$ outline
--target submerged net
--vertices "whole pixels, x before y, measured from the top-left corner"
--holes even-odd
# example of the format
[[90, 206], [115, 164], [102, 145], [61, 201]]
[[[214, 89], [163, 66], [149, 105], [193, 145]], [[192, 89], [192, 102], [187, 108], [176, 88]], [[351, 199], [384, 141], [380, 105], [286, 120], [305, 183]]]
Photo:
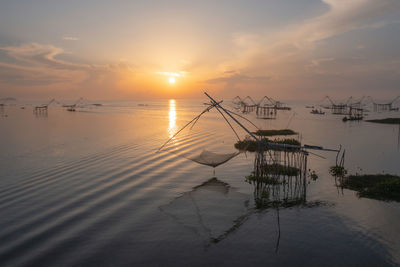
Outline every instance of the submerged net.
[[167, 215], [174, 221], [199, 237], [200, 240], [204, 240], [206, 247], [211, 243], [217, 243], [225, 239], [231, 233], [238, 229], [253, 211], [248, 205], [249, 200], [249, 196], [238, 191], [226, 183], [221, 181], [216, 178], [213, 178], [195, 187], [190, 191], [184, 193], [169, 203], [160, 207], [160, 210]]
[[215, 168], [216, 167], [224, 163], [225, 163], [239, 154], [241, 153], [239, 152], [230, 153], [224, 154], [216, 153], [205, 150], [203, 150], [199, 155], [187, 158], [199, 164], [210, 166]]

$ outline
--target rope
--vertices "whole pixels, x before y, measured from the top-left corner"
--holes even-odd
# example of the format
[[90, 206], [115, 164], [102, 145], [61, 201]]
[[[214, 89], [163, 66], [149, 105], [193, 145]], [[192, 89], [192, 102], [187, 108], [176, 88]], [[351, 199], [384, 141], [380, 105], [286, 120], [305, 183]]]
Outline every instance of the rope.
[[245, 120], [251, 124], [258, 130], [259, 130], [261, 129], [257, 126], [251, 121], [243, 116], [241, 116], [241, 115], [227, 109], [225, 109], [227, 112], [235, 115]]

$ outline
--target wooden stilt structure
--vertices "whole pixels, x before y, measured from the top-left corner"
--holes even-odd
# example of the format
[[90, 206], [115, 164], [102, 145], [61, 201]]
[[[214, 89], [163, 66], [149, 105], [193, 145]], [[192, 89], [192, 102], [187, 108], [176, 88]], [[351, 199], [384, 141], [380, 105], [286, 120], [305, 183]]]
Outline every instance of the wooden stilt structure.
[[275, 119], [277, 115], [277, 110], [275, 107], [267, 106], [257, 106], [256, 111], [257, 118], [266, 119]]
[[400, 99], [400, 96], [397, 96], [396, 98], [389, 102], [383, 103], [378, 103], [371, 98], [373, 104], [373, 108], [374, 112], [391, 111], [397, 111], [400, 109], [397, 107], [393, 107], [393, 105], [396, 101]]
[[52, 99], [49, 103], [39, 106], [37, 106], [34, 108], [34, 112], [39, 113], [43, 112], [47, 112], [48, 110], [49, 105], [51, 105], [54, 101], [55, 103], [55, 99]]

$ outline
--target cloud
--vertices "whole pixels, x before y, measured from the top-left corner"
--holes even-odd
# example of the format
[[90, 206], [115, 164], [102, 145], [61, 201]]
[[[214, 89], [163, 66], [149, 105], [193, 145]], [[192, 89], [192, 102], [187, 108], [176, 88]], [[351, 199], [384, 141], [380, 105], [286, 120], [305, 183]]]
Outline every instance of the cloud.
[[[250, 77], [265, 76], [275, 78], [270, 80], [270, 85], [279, 89], [277, 94], [292, 94], [304, 87], [310, 88], [310, 84], [315, 88], [322, 88], [316, 75], [324, 74], [324, 84], [329, 80], [329, 73], [333, 74], [330, 82], [335, 83], [338, 73], [348, 72], [348, 87], [351, 88], [351, 72], [359, 69], [352, 68], [350, 64], [359, 64], [360, 62], [348, 60], [338, 60], [332, 56], [331, 51], [320, 50], [317, 58], [314, 54], [321, 41], [352, 31], [359, 29], [382, 27], [395, 21], [385, 20], [386, 14], [400, 11], [400, 1], [396, 0], [322, 0], [328, 7], [328, 11], [316, 17], [308, 19], [295, 25], [290, 25], [285, 28], [273, 33], [237, 33], [233, 35], [232, 40], [234, 51], [232, 58], [220, 64], [218, 69], [223, 70], [225, 65], [235, 69], [239, 69]], [[240, 76], [233, 75], [232, 77], [222, 77], [208, 80], [210, 82], [226, 82], [239, 80]], [[363, 66], [363, 72], [368, 73], [368, 66]], [[266, 81], [259, 80], [259, 88]], [[358, 79], [360, 75], [354, 75], [354, 79]], [[336, 55], [341, 51], [335, 51]], [[323, 72], [320, 68], [326, 68]]]
[[70, 36], [66, 36], [61, 38], [64, 40], [71, 41], [75, 41], [79, 40], [79, 38]]
[[[16, 88], [25, 89], [36, 86], [46, 86], [54, 88], [63, 88], [63, 90], [68, 90], [68, 88], [79, 88], [83, 91], [97, 90], [97, 94], [102, 90], [108, 90], [118, 87], [118, 83], [125, 78], [121, 76], [134, 76], [134, 71], [132, 67], [125, 63], [106, 64], [102, 65], [74, 63], [59, 58], [67, 53], [61, 48], [50, 45], [46, 45], [35, 43], [30, 43], [17, 46], [10, 46], [0, 47], [0, 51], [3, 51], [8, 57], [8, 62], [4, 62], [0, 61], [0, 85], [16, 86]], [[113, 94], [110, 90], [109, 94]], [[11, 59], [13, 63], [9, 62]]]
[[0, 63], [0, 83], [19, 86], [45, 86], [60, 83], [66, 83], [70, 80], [68, 77], [64, 77], [60, 74], [56, 75], [49, 73], [48, 74], [39, 72], [34, 70], [31, 70], [27, 68], [19, 68], [11, 65], [11, 66], [4, 65]]
[[296, 42], [296, 44], [300, 46], [341, 34], [353, 30], [365, 28], [372, 28], [381, 27], [390, 22], [380, 21], [378, 22], [375, 20], [389, 12], [400, 8], [400, 2], [396, 0], [382, 0], [378, 1], [374, 0], [324, 0], [322, 1], [330, 7], [329, 11], [321, 16], [305, 21], [302, 25], [292, 28], [287, 34], [293, 36], [288, 36], [289, 40]]
[[317, 67], [326, 62], [331, 62], [335, 60], [335, 58], [331, 57], [327, 58], [323, 58], [315, 59], [311, 60], [310, 68], [311, 67]]
[[286, 54], [292, 55], [302, 50], [312, 48], [316, 42], [328, 38], [353, 30], [371, 27], [374, 28], [378, 25], [381, 27], [390, 22], [382, 21], [376, 22], [376, 19], [393, 10], [400, 10], [400, 1], [396, 0], [382, 0], [378, 1], [374, 0], [323, 0], [329, 7], [329, 11], [315, 18], [308, 19], [302, 23], [289, 27], [275, 34], [256, 35], [246, 33], [242, 35], [235, 35], [233, 39], [233, 43], [239, 49], [247, 51], [252, 50], [251, 53], [247, 52], [246, 54], [255, 54], [266, 51], [286, 51]]
[[224, 93], [232, 93], [232, 91], [240, 92], [244, 88], [249, 89], [247, 90], [258, 88], [261, 86], [259, 85], [265, 86], [265, 83], [270, 81], [272, 77], [266, 76], [251, 76], [229, 71], [228, 74], [230, 75], [225, 75], [207, 80], [203, 82], [209, 85], [221, 85], [222, 83]]
[[261, 81], [266, 82], [264, 81], [269, 81], [271, 78], [267, 76], [250, 76], [244, 75], [237, 73], [236, 73], [232, 75], [219, 77], [206, 80], [205, 82], [210, 84], [223, 83], [237, 83], [244, 82]]
[[319, 65], [324, 62], [328, 62], [333, 61], [336, 59], [332, 57], [328, 57], [330, 58], [322, 58], [316, 59], [312, 61], [314, 63], [312, 64]]
[[76, 64], [71, 63], [57, 59], [55, 58], [58, 56], [66, 53], [63, 49], [49, 45], [43, 45], [36, 43], [30, 43], [28, 44], [23, 44], [19, 46], [12, 46], [0, 47], [0, 51], [1, 50], [5, 51], [7, 55], [21, 63], [27, 63], [34, 66], [39, 67], [37, 66], [44, 67], [55, 69], [73, 69], [84, 68], [87, 66]]
[[[347, 82], [350, 89], [352, 79], [359, 79], [363, 75], [377, 77], [371, 73], [379, 67], [383, 77], [397, 78], [393, 73], [399, 73], [398, 63], [391, 64], [387, 61], [378, 62], [374, 59], [369, 61], [368, 56], [356, 42], [349, 46], [353, 54], [341, 54], [340, 48], [329, 51], [320, 48], [336, 36], [360, 29], [375, 29], [391, 23], [400, 23], [386, 15], [400, 10], [400, 0], [321, 0], [327, 8], [323, 14], [293, 24], [272, 32], [270, 26], [264, 33], [258, 26], [256, 32], [234, 32], [220, 56], [208, 57], [201, 57], [180, 62], [173, 68], [156, 67], [160, 70], [188, 70], [191, 74], [186, 78], [197, 79], [197, 84], [204, 83], [223, 92], [231, 88], [246, 91], [246, 94], [256, 93], [267, 84], [275, 94], [298, 96], [298, 92], [302, 89], [320, 91], [328, 85]], [[14, 84], [18, 86], [32, 84], [82, 88], [93, 88], [112, 91], [119, 85], [124, 78], [136, 75], [135, 70], [128, 64], [118, 63], [98, 65], [72, 62], [66, 59], [67, 52], [60, 47], [35, 43], [29, 43], [18, 46], [0, 47], [0, 52], [9, 57], [5, 60], [0, 59], [0, 84]], [[159, 72], [155, 74], [170, 76], [186, 75], [180, 72]], [[76, 41], [80, 39], [66, 34], [63, 39], [69, 41]], [[370, 50], [374, 50], [364, 40], [360, 40]], [[347, 79], [337, 80], [345, 75]], [[152, 76], [155, 69], [149, 70]], [[139, 84], [144, 88], [145, 82]], [[160, 43], [155, 45], [166, 46]]]

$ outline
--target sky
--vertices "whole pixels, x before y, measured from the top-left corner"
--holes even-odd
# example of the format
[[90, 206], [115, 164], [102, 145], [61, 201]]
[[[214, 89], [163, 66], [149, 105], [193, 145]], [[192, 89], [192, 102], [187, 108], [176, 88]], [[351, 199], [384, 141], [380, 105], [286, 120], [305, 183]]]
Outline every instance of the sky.
[[15, 97], [19, 99], [73, 98], [111, 99], [200, 98], [204, 90], [216, 96], [226, 98], [249, 95], [256, 98], [266, 95], [281, 100], [316, 100], [328, 95], [339, 98], [370, 96], [380, 99], [391, 99], [400, 94], [400, 0], [240, 0], [164, 1], [90, 0], [70, 1], [48, 0], [0, 0], [0, 97]]

